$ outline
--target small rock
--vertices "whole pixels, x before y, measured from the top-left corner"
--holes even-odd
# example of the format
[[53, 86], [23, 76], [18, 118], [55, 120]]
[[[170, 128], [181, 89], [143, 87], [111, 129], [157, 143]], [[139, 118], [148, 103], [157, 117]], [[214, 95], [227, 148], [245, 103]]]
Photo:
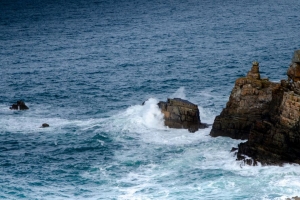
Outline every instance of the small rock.
[[252, 67], [251, 70], [247, 73], [247, 77], [250, 78], [256, 79], [258, 80], [260, 79], [259, 64], [257, 61], [255, 61], [252, 63]]
[[44, 128], [49, 127], [49, 124], [45, 123], [43, 123], [41, 127], [42, 128]]

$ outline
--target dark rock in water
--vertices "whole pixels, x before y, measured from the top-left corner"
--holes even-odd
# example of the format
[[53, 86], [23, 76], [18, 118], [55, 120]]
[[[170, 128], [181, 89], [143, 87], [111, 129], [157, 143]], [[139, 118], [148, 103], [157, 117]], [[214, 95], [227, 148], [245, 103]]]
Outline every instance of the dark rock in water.
[[164, 115], [165, 125], [171, 128], [182, 128], [187, 129], [191, 132], [195, 132], [200, 128], [205, 128], [208, 126], [205, 124], [201, 123], [200, 118], [200, 116], [198, 106], [186, 100], [184, 100], [179, 98], [175, 98], [173, 99], [169, 99], [165, 102], [159, 101], [158, 105]]
[[237, 160], [243, 160], [246, 164], [255, 165], [260, 162], [264, 165], [281, 165], [285, 163], [300, 163], [300, 79], [298, 79], [298, 64], [294, 62], [287, 71], [290, 80], [282, 80], [281, 83], [273, 83], [266, 80], [257, 79], [252, 77], [239, 78], [236, 83], [231, 93], [229, 101], [220, 115], [216, 117], [211, 133], [212, 136], [226, 136], [234, 138], [239, 138], [248, 139], [248, 141], [238, 145]]
[[10, 109], [15, 110], [25, 110], [29, 109], [25, 104], [23, 101], [17, 101], [17, 103], [12, 105], [10, 108]]
[[49, 124], [45, 123], [43, 123], [41, 127], [42, 128], [44, 128], [49, 127]]

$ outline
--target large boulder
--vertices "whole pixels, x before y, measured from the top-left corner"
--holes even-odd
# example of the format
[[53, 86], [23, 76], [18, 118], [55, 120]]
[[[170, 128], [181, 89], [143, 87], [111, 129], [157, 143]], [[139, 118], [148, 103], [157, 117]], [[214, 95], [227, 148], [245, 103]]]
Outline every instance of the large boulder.
[[196, 131], [200, 128], [205, 128], [208, 126], [205, 124], [201, 123], [200, 119], [200, 115], [199, 111], [198, 106], [186, 100], [184, 100], [179, 98], [175, 98], [173, 99], [168, 99], [167, 102], [159, 101], [158, 105], [164, 115], [165, 125], [171, 128], [182, 128], [187, 129], [191, 132], [195, 132]]
[[23, 101], [17, 101], [17, 103], [13, 104], [10, 108], [10, 109], [15, 110], [25, 110], [29, 109], [25, 104]]

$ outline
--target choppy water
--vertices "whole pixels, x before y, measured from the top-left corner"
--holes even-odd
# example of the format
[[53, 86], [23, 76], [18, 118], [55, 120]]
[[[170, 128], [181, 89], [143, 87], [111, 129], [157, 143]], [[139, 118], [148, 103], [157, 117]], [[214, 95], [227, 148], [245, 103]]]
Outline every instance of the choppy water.
[[[233, 0], [141, 1], [134, 0], [124, 1], [35, 1], [31, 0], [21, 1], [0, 1], [0, 199], [280, 199], [300, 195], [299, 165], [245, 167], [228, 151], [242, 141], [225, 138], [213, 138], [209, 136], [210, 128], [192, 134], [185, 130], [175, 130], [163, 126], [162, 117], [156, 105], [157, 101], [172, 97], [183, 97], [199, 105], [202, 122], [211, 123], [225, 105], [236, 78], [244, 76], [251, 66], [253, 59], [260, 62], [261, 75], [275, 81], [286, 78], [286, 72], [294, 50], [299, 49], [300, 1], [296, 0], [237, 1]], [[9, 105], [22, 98], [31, 109], [25, 112], [8, 110]], [[45, 122], [51, 125], [46, 129], [38, 128]], [[140, 104], [147, 99], [146, 106]]]

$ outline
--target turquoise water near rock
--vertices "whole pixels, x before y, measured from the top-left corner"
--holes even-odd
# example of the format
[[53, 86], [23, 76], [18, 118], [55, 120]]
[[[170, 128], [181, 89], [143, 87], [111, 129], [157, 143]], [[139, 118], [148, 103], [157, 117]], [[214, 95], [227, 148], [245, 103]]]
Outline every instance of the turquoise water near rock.
[[[282, 199], [300, 195], [299, 165], [287, 164], [283, 167], [273, 166], [245, 166], [229, 151], [243, 141], [220, 137], [214, 138], [209, 137], [210, 127], [192, 134], [185, 130], [171, 129], [163, 126], [162, 116], [155, 103], [170, 97], [185, 98], [199, 106], [201, 121], [211, 124], [226, 104], [235, 80], [246, 74], [254, 60], [260, 62], [261, 76], [276, 82], [285, 78], [294, 50], [299, 49], [300, 1], [296, 0], [236, 1], [232, 0], [142, 1], [133, 0], [123, 1], [80, 0], [76, 1], [14, 1], [0, 1], [0, 199], [254, 199]], [[28, 111], [11, 111], [8, 106], [21, 99], [30, 107]], [[49, 128], [38, 128], [44, 123], [50, 124]], [[149, 98], [144, 107], [140, 105]]]

